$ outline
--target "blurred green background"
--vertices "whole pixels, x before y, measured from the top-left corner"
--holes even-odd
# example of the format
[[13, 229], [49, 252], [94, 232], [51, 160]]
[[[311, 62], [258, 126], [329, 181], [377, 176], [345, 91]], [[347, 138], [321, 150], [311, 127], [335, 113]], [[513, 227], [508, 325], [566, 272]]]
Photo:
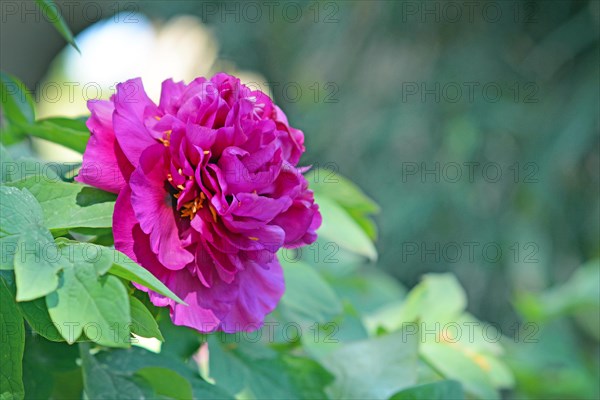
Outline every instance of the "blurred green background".
[[[239, 71], [250, 81], [268, 89], [294, 125], [305, 132], [307, 151], [302, 161], [351, 179], [382, 207], [377, 217], [379, 258], [376, 264], [408, 287], [414, 286], [425, 272], [454, 272], [468, 293], [469, 311], [479, 318], [497, 324], [505, 335], [515, 339], [508, 356], [517, 376], [517, 389], [509, 397], [549, 398], [598, 396], [599, 345], [598, 296], [599, 275], [595, 264], [581, 265], [600, 256], [599, 149], [599, 63], [600, 3], [596, 1], [453, 1], [227, 2], [160, 1], [140, 2], [74, 2], [65, 17], [76, 34], [96, 24], [169, 31], [170, 38], [147, 43], [145, 36], [122, 36], [121, 50], [104, 49], [92, 59], [121, 71], [142, 69], [166, 63], [186, 77], [191, 71], [181, 70], [178, 55], [197, 57], [196, 73], [220, 70]], [[24, 14], [14, 15], [8, 3], [15, 3], [20, 14], [29, 2], [3, 2], [1, 68], [38, 90], [42, 113], [52, 114], [64, 107], [66, 92], [57, 103], [51, 95], [41, 96], [44, 82], [86, 81], [66, 66], [78, 55], [70, 49], [52, 63], [65, 44], [49, 23]], [[163, 47], [153, 57], [121, 66], [129, 49], [154, 43]], [[532, 321], [536, 324], [535, 343], [522, 340], [523, 325]], [[168, 24], [183, 14], [197, 17], [193, 23], [188, 19]], [[191, 40], [188, 34], [196, 28], [203, 41]], [[65, 11], [69, 2], [57, 2]], [[178, 43], [177, 33], [188, 39]]]

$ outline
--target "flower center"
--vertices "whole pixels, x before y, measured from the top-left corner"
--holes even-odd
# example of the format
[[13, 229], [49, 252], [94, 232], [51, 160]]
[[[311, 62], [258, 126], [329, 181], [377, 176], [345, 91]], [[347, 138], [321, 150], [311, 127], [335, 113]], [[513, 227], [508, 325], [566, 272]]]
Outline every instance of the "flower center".
[[[179, 208], [181, 218], [189, 218], [191, 220], [195, 217], [199, 210], [204, 208], [206, 204], [213, 220], [216, 224], [218, 215], [216, 210], [210, 202], [204, 192], [200, 191], [200, 194], [195, 198], [182, 204]], [[171, 173], [167, 173], [167, 182], [165, 182], [167, 190], [176, 200], [182, 195], [186, 188], [183, 184], [175, 185], [173, 177]], [[182, 170], [180, 167], [177, 172], [182, 176]], [[177, 201], [174, 201], [173, 207], [177, 208]], [[194, 176], [189, 176], [189, 180], [193, 180]]]
[[203, 208], [203, 204], [206, 198], [207, 197], [201, 191], [200, 196], [191, 201], [184, 203], [180, 209], [181, 217], [186, 219], [188, 216], [191, 221], [196, 214], [199, 209]]
[[172, 132], [171, 130], [167, 130], [169, 131], [165, 131], [164, 134], [163, 138], [158, 138], [158, 139], [165, 147], [169, 147], [170, 145], [170, 136]]

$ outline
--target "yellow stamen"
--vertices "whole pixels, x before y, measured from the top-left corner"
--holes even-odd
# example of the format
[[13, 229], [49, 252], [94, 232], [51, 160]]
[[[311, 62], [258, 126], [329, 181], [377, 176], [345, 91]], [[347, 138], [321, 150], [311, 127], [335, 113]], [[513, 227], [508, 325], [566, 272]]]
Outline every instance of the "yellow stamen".
[[256, 237], [249, 236], [248, 238], [251, 240], [256, 241], [257, 241], [260, 239]]
[[198, 197], [193, 200], [183, 204], [181, 211], [181, 217], [184, 218], [189, 217], [190, 221], [194, 218], [196, 214], [199, 209], [203, 208], [203, 203], [205, 199], [204, 193], [201, 193], [199, 197]]
[[168, 130], [164, 132], [164, 138], [158, 138], [159, 141], [166, 147], [168, 147], [170, 144], [170, 136], [172, 132], [172, 130]]
[[207, 155], [211, 152], [207, 150], [206, 150], [202, 152], [206, 155]]
[[217, 215], [216, 211], [213, 206], [209, 204], [209, 208], [212, 216], [215, 223], [217, 222]]

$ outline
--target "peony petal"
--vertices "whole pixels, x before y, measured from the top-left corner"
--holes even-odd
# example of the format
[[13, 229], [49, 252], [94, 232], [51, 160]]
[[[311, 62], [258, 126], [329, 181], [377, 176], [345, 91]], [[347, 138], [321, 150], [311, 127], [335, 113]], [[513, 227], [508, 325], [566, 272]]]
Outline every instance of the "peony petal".
[[187, 306], [175, 303], [171, 307], [171, 315], [173, 323], [177, 325], [181, 325], [190, 327], [206, 333], [214, 331], [219, 327], [221, 320], [218, 316], [225, 316], [230, 310], [238, 295], [238, 284], [228, 285], [221, 283], [217, 286], [207, 289], [197, 283], [194, 276], [186, 269], [182, 270], [172, 272], [169, 279], [166, 283], [169, 288], [186, 302]]
[[87, 104], [91, 114], [85, 125], [91, 130], [91, 135], [83, 155], [83, 162], [81, 170], [75, 180], [110, 192], [117, 193], [126, 185], [125, 181], [129, 176], [133, 168], [124, 156], [115, 140], [115, 135], [113, 130], [112, 117], [114, 106], [111, 101], [91, 100]]
[[148, 97], [145, 92], [141, 79], [136, 78], [117, 85], [117, 91], [114, 97], [115, 107], [115, 111], [113, 114], [113, 124], [116, 138], [124, 154], [133, 166], [137, 167], [142, 152], [148, 147], [156, 143], [158, 139], [163, 137], [162, 133], [148, 129], [148, 125], [154, 125], [156, 121], [162, 114], [157, 107]]
[[[115, 240], [115, 249], [120, 251], [145, 268], [161, 281], [165, 283], [168, 279], [169, 270], [165, 269], [158, 260], [155, 254], [151, 251], [148, 237], [141, 229], [135, 217], [131, 203], [131, 191], [129, 187], [124, 187], [117, 199], [113, 216], [113, 232]], [[141, 285], [134, 282], [133, 283], [137, 288], [148, 293], [153, 304], [157, 306], [167, 306], [173, 303], [173, 301], [161, 295], [156, 293]]]
[[133, 210], [143, 232], [149, 235], [152, 251], [157, 254], [160, 262], [166, 267], [173, 270], [182, 269], [194, 259], [193, 254], [184, 248], [183, 244], [179, 237], [179, 227], [176, 220], [178, 218], [175, 214], [172, 195], [165, 188], [166, 177], [165, 156], [165, 147], [159, 144], [147, 148], [142, 154], [138, 168], [131, 174], [130, 183], [132, 192], [131, 199]]
[[253, 331], [258, 329], [262, 326], [265, 316], [274, 310], [285, 290], [285, 286], [283, 272], [278, 261], [275, 259], [265, 268], [254, 261], [248, 260], [245, 264], [245, 270], [238, 272], [239, 288], [239, 292], [237, 300], [232, 306], [230, 311], [224, 319], [221, 325], [221, 329], [226, 332], [249, 331]]
[[162, 82], [160, 100], [159, 104], [159, 108], [165, 112], [172, 115], [177, 113], [177, 111], [180, 107], [181, 97], [187, 86], [182, 82], [175, 82], [171, 79], [168, 79]]

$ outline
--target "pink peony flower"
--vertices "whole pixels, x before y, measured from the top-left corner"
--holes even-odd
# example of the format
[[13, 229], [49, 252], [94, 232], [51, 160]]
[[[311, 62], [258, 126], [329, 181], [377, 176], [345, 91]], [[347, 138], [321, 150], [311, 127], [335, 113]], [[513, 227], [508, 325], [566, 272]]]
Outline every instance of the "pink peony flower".
[[265, 316], [275, 308], [284, 291], [283, 273], [275, 254], [281, 247], [296, 247], [314, 242], [321, 217], [301, 168], [296, 167], [304, 148], [302, 132], [289, 126], [286, 117], [266, 94], [244, 87], [236, 77], [221, 73], [211, 79], [197, 78], [188, 85], [167, 80], [163, 82], [158, 106], [147, 97], [140, 79], [134, 79], [118, 85], [116, 93], [109, 101], [91, 101], [87, 104], [92, 114], [86, 123], [92, 134], [83, 157], [83, 164], [78, 181], [118, 194], [113, 219], [115, 247], [145, 267], [188, 304], [182, 305], [140, 286], [156, 306], [169, 306], [173, 322], [207, 332], [218, 330], [229, 332], [259, 329]]

